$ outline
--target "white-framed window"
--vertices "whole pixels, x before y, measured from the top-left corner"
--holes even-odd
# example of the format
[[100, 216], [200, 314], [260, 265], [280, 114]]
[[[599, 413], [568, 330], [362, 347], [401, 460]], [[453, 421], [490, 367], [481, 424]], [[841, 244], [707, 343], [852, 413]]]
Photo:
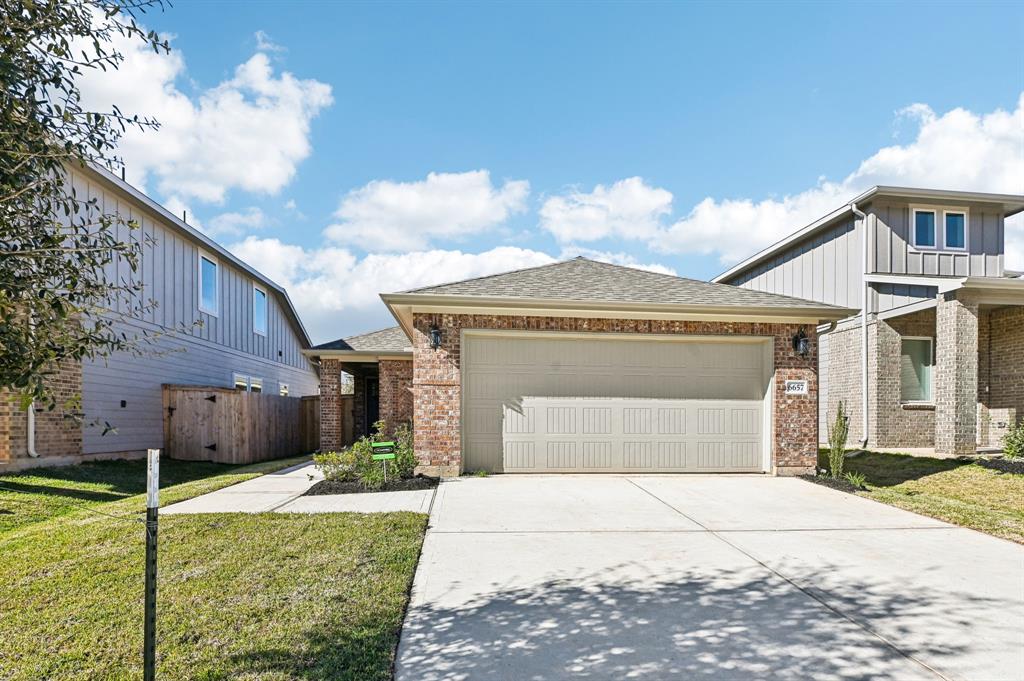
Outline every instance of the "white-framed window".
[[268, 313], [267, 294], [266, 290], [254, 283], [253, 286], [253, 331], [260, 335], [266, 335], [268, 321], [267, 317]]
[[968, 250], [968, 214], [966, 210], [943, 210], [943, 241], [945, 249], [964, 251]]
[[263, 383], [262, 378], [249, 376], [244, 374], [234, 373], [233, 377], [234, 390], [257, 393], [262, 393]]
[[910, 243], [916, 250], [933, 251], [943, 250], [957, 252], [968, 252], [970, 235], [969, 212], [966, 208], [951, 206], [911, 206]]
[[922, 337], [904, 336], [901, 340], [901, 401], [907, 403], [929, 403], [933, 402], [932, 382], [934, 363], [934, 340], [930, 337]]
[[934, 209], [924, 209], [914, 208], [912, 211], [911, 234], [913, 247], [920, 249], [936, 249], [938, 244], [937, 223], [937, 211]]
[[285, 397], [289, 396], [289, 388], [288, 384], [280, 383], [279, 386], [279, 395]]
[[198, 306], [201, 311], [214, 316], [218, 315], [219, 287], [219, 264], [216, 258], [201, 250], [198, 253]]

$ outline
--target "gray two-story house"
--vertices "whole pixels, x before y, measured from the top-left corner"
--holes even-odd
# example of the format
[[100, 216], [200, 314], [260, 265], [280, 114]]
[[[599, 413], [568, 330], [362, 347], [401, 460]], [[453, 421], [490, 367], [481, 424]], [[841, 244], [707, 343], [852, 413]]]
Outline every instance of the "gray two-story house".
[[118, 328], [131, 337], [140, 338], [139, 353], [123, 352], [110, 357], [63, 363], [51, 380], [60, 401], [80, 396], [77, 418], [68, 418], [67, 410], [24, 412], [12, 397], [0, 395], [0, 470], [104, 458], [121, 458], [144, 455], [146, 449], [163, 447], [163, 384], [233, 387], [238, 390], [296, 396], [317, 394], [319, 381], [317, 366], [301, 353], [310, 346], [309, 338], [285, 290], [208, 237], [118, 177], [100, 168], [70, 169], [69, 183], [81, 200], [96, 199], [100, 213], [118, 215], [138, 223], [139, 230], [118, 226], [120, 240], [144, 241], [138, 272], [132, 273], [126, 263], [112, 263], [106, 275], [111, 280], [131, 280], [143, 284], [142, 298], [155, 302], [141, 311], [123, 303], [109, 313], [118, 317]]
[[940, 454], [972, 454], [979, 448], [998, 447], [1008, 428], [1024, 417], [1024, 278], [1004, 267], [1005, 219], [1024, 210], [1024, 196], [877, 186], [718, 276], [712, 280], [761, 291], [789, 295], [861, 310], [857, 315], [819, 329], [819, 432], [823, 440], [841, 400], [850, 416], [850, 444], [880, 447], [934, 448]]

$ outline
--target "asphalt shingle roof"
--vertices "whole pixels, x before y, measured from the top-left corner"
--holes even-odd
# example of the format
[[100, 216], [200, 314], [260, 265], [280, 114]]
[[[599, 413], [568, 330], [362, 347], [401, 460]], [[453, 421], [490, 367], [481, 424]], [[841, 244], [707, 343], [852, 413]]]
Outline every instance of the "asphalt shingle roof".
[[699, 305], [714, 307], [740, 307], [827, 308], [831, 306], [804, 299], [751, 290], [725, 284], [713, 283], [600, 262], [579, 257], [574, 259], [537, 267], [512, 271], [463, 281], [420, 288], [404, 292], [408, 294], [528, 298], [575, 301]]
[[407, 351], [411, 344], [405, 332], [398, 326], [384, 329], [333, 341], [315, 346], [313, 350], [334, 350], [384, 353], [391, 352], [399, 353]]

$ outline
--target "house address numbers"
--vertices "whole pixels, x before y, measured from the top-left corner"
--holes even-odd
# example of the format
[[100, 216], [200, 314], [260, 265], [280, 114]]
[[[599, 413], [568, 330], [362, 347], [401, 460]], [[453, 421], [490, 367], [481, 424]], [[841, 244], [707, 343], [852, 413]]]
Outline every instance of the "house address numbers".
[[805, 380], [786, 380], [784, 386], [784, 392], [788, 395], [808, 395], [808, 382]]

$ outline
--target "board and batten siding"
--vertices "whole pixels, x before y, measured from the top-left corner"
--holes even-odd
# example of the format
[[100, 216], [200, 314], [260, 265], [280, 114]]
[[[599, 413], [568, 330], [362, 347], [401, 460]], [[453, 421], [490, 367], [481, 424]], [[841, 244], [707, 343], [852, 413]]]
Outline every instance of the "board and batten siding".
[[[996, 207], [965, 203], [939, 203], [921, 201], [913, 203], [914, 207], [959, 208], [968, 210], [968, 249], [965, 253], [940, 250], [918, 250], [913, 247], [910, 236], [911, 204], [906, 202], [872, 204], [867, 212], [873, 216], [872, 252], [869, 256], [871, 268], [876, 273], [932, 276], [977, 277], [1002, 277], [1004, 256], [1004, 216]], [[942, 229], [941, 211], [935, 227]]]
[[861, 307], [863, 259], [858, 222], [851, 217], [837, 223], [817, 234], [793, 245], [785, 251], [726, 282], [749, 289], [797, 297], [850, 308]]
[[[234, 373], [262, 378], [265, 391], [277, 393], [282, 382], [288, 385], [290, 396], [317, 394], [318, 379], [315, 367], [301, 352], [304, 342], [289, 318], [282, 298], [275, 290], [215, 252], [207, 251], [202, 244], [112, 185], [78, 170], [71, 173], [72, 186], [78, 197], [96, 201], [99, 213], [119, 215], [140, 225], [135, 231], [123, 225], [115, 226], [120, 241], [153, 242], [142, 247], [138, 269], [134, 273], [123, 259], [109, 264], [105, 275], [119, 281], [131, 280], [143, 285], [142, 300], [152, 299], [156, 304], [141, 312], [131, 310], [127, 301], [118, 301], [110, 307], [128, 319], [126, 332], [135, 336], [142, 328], [156, 335], [154, 342], [142, 346], [142, 356], [122, 353], [106, 359], [83, 361], [82, 407], [84, 412], [83, 453], [124, 452], [162, 446], [162, 383], [232, 387]], [[218, 262], [218, 312], [215, 316], [199, 310], [199, 254], [202, 250]], [[256, 333], [253, 328], [253, 284], [267, 291], [267, 334]], [[108, 421], [118, 432], [102, 435], [103, 423]]]

